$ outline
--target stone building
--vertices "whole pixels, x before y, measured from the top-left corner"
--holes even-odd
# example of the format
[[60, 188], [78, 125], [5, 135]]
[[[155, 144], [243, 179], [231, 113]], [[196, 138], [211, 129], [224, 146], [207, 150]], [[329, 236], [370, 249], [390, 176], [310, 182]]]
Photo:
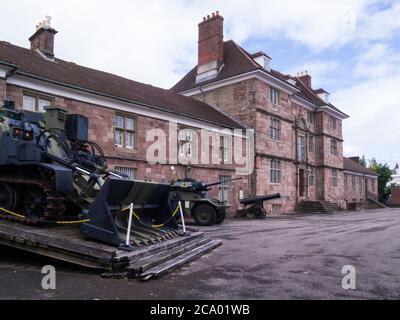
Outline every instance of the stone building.
[[378, 179], [379, 175], [370, 169], [365, 167], [360, 164], [359, 157], [348, 158], [344, 157], [344, 185], [345, 199], [348, 209], [353, 210], [363, 209], [372, 207], [381, 206], [377, 203], [378, 199]]
[[198, 54], [198, 64], [170, 90], [209, 104], [218, 108], [255, 130], [255, 159], [256, 169], [249, 182], [249, 189], [252, 195], [260, 195], [278, 192], [284, 197], [268, 204], [268, 209], [274, 213], [293, 212], [300, 203], [312, 201], [325, 201], [335, 203], [343, 208], [347, 206], [344, 190], [343, 144], [342, 121], [349, 117], [329, 102], [329, 93], [322, 88], [314, 89], [312, 85], [312, 77], [306, 72], [293, 76], [283, 74], [271, 67], [271, 58], [265, 52], [249, 53], [232, 40], [224, 41], [224, 18], [217, 12], [204, 18], [199, 25]]
[[[111, 169], [122, 172], [133, 178], [164, 182], [187, 177], [210, 182], [236, 177], [236, 168], [234, 164], [226, 164], [223, 160], [212, 163], [192, 163], [191, 156], [196, 151], [200, 154], [206, 153], [206, 147], [196, 150], [192, 137], [202, 129], [208, 131], [217, 141], [219, 155], [225, 155], [229, 146], [218, 141], [226, 137], [226, 130], [245, 129], [242, 124], [207, 104], [169, 91], [123, 78], [118, 76], [85, 67], [59, 59], [54, 54], [54, 41], [57, 31], [50, 26], [50, 20], [37, 25], [36, 33], [30, 38], [31, 48], [27, 49], [0, 41], [0, 100], [11, 100], [15, 102], [16, 107], [36, 112], [43, 112], [46, 106], [54, 105], [66, 108], [71, 113], [79, 113], [89, 117], [89, 139], [98, 143], [104, 151]], [[149, 162], [146, 154], [155, 139], [148, 140], [147, 133], [153, 129], [164, 132], [167, 143], [166, 154], [168, 161], [153, 164]], [[232, 209], [238, 208], [238, 195], [247, 188], [247, 179], [214, 188], [210, 195], [232, 202]], [[213, 150], [210, 145], [207, 153], [212, 154]], [[181, 158], [189, 159], [184, 163]], [[219, 133], [224, 130], [224, 135]]]
[[387, 204], [391, 207], [400, 207], [400, 168], [398, 163], [397, 162], [392, 172], [392, 180], [390, 183], [392, 184], [391, 189], [391, 193], [387, 202]]

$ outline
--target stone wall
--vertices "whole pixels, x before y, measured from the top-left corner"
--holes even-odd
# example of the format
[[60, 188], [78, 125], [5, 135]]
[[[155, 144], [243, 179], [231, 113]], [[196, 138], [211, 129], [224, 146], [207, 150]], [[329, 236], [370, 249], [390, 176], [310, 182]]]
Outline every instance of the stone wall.
[[2, 103], [6, 98], [6, 89], [5, 80], [1, 78], [0, 79], [0, 103]]
[[[339, 203], [343, 203], [343, 173], [342, 122], [337, 119], [336, 130], [329, 129], [329, 115], [323, 112], [315, 113], [313, 122], [308, 119], [308, 110], [292, 101], [289, 95], [281, 91], [279, 107], [271, 103], [269, 97], [270, 87], [265, 83], [257, 79], [252, 79], [215, 89], [193, 97], [221, 109], [255, 130], [256, 170], [252, 177], [252, 188], [249, 192], [254, 195], [261, 195], [269, 193], [281, 192], [283, 199], [270, 202], [268, 208], [275, 204], [281, 205], [283, 212], [291, 212], [295, 209], [297, 202], [305, 199], [334, 201], [328, 198], [327, 191], [333, 197], [337, 198]], [[299, 194], [300, 169], [307, 171], [308, 166], [314, 169], [314, 185], [310, 186], [306, 175], [306, 195], [302, 198]], [[298, 135], [304, 136], [306, 140], [306, 149], [307, 157], [306, 162], [297, 163], [296, 136], [296, 130]], [[271, 159], [279, 159], [281, 163], [282, 182], [278, 184], [272, 184], [270, 178]], [[276, 119], [280, 121], [281, 133], [279, 141], [271, 139], [270, 133], [271, 119]], [[338, 187], [331, 187], [331, 168], [338, 168]], [[331, 139], [336, 139], [338, 143], [338, 152], [336, 156], [331, 155]], [[304, 126], [301, 130], [295, 128], [295, 119], [304, 119]], [[309, 136], [314, 137], [314, 150], [309, 150]]]

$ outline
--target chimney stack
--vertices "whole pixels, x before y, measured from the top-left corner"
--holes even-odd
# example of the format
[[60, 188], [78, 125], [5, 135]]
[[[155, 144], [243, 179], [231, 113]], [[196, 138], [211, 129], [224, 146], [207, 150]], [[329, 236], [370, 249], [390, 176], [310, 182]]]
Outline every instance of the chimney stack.
[[51, 27], [51, 17], [46, 15], [46, 19], [41, 22], [36, 26], [36, 30], [35, 34], [30, 37], [29, 40], [31, 44], [31, 50], [38, 50], [52, 60], [54, 57], [54, 37], [57, 31]]
[[351, 157], [347, 158], [349, 159], [359, 164], [360, 164], [360, 157], [358, 156], [353, 156], [355, 157]]
[[198, 57], [197, 77], [195, 82], [201, 82], [216, 77], [220, 68], [223, 64], [224, 55], [223, 30], [223, 25], [224, 19], [217, 10], [216, 12], [203, 18], [203, 21], [199, 25]]
[[309, 76], [308, 71], [304, 71], [306, 72], [301, 72], [297, 74], [297, 78], [308, 88], [312, 90], [312, 79], [310, 75]]

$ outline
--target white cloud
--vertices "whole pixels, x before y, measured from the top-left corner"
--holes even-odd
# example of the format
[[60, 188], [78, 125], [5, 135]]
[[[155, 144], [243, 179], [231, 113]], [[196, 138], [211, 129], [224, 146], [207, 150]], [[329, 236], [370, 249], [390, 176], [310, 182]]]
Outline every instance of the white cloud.
[[354, 77], [359, 77], [376, 78], [396, 74], [400, 72], [400, 54], [391, 48], [388, 44], [382, 43], [376, 43], [366, 48], [357, 58], [357, 63], [353, 71]]
[[239, 42], [244, 41], [250, 37], [286, 38], [303, 44], [316, 51], [328, 48], [334, 50], [352, 41], [367, 41], [381, 37], [388, 38], [399, 29], [398, 13], [400, 9], [398, 5], [384, 13], [372, 14], [367, 11], [368, 6], [378, 0], [296, 1], [288, 0], [247, 0], [222, 0], [217, 3], [211, 0], [195, 1], [175, 0], [166, 1], [160, 0], [137, 1], [119, 0], [110, 1], [98, 0], [76, 0], [62, 1], [58, 0], [16, 1], [12, 2], [0, 0], [0, 18], [4, 27], [0, 29], [0, 38], [24, 46], [28, 46], [27, 38], [33, 33], [35, 24], [47, 14], [53, 15], [54, 26], [59, 32], [56, 41], [56, 54], [61, 58], [126, 76], [142, 82], [169, 87], [196, 63], [197, 43], [197, 24], [203, 16], [219, 9], [225, 18], [226, 38], [232, 38]]
[[369, 159], [374, 157], [383, 162], [393, 163], [400, 160], [400, 148], [398, 147], [400, 139], [398, 130], [400, 121], [400, 91], [397, 89], [400, 82], [400, 72], [397, 75], [389, 76], [378, 79], [372, 79], [365, 82], [337, 92], [333, 96], [333, 102], [345, 112], [350, 115], [350, 119], [345, 120], [344, 126], [345, 148], [346, 155], [365, 155]]

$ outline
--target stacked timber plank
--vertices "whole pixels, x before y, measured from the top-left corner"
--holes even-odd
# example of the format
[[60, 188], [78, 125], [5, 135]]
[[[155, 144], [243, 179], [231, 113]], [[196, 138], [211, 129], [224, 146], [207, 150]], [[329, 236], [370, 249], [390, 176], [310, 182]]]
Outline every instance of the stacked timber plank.
[[99, 243], [84, 237], [80, 232], [79, 227], [73, 226], [29, 226], [7, 221], [0, 221], [0, 244], [83, 266], [103, 270], [103, 275], [110, 277], [121, 277], [138, 278], [145, 280], [159, 277], [185, 264], [198, 258], [208, 252], [221, 245], [221, 241], [206, 239], [203, 232], [191, 232], [190, 234], [148, 246], [138, 247], [132, 252], [123, 251], [111, 246]]

